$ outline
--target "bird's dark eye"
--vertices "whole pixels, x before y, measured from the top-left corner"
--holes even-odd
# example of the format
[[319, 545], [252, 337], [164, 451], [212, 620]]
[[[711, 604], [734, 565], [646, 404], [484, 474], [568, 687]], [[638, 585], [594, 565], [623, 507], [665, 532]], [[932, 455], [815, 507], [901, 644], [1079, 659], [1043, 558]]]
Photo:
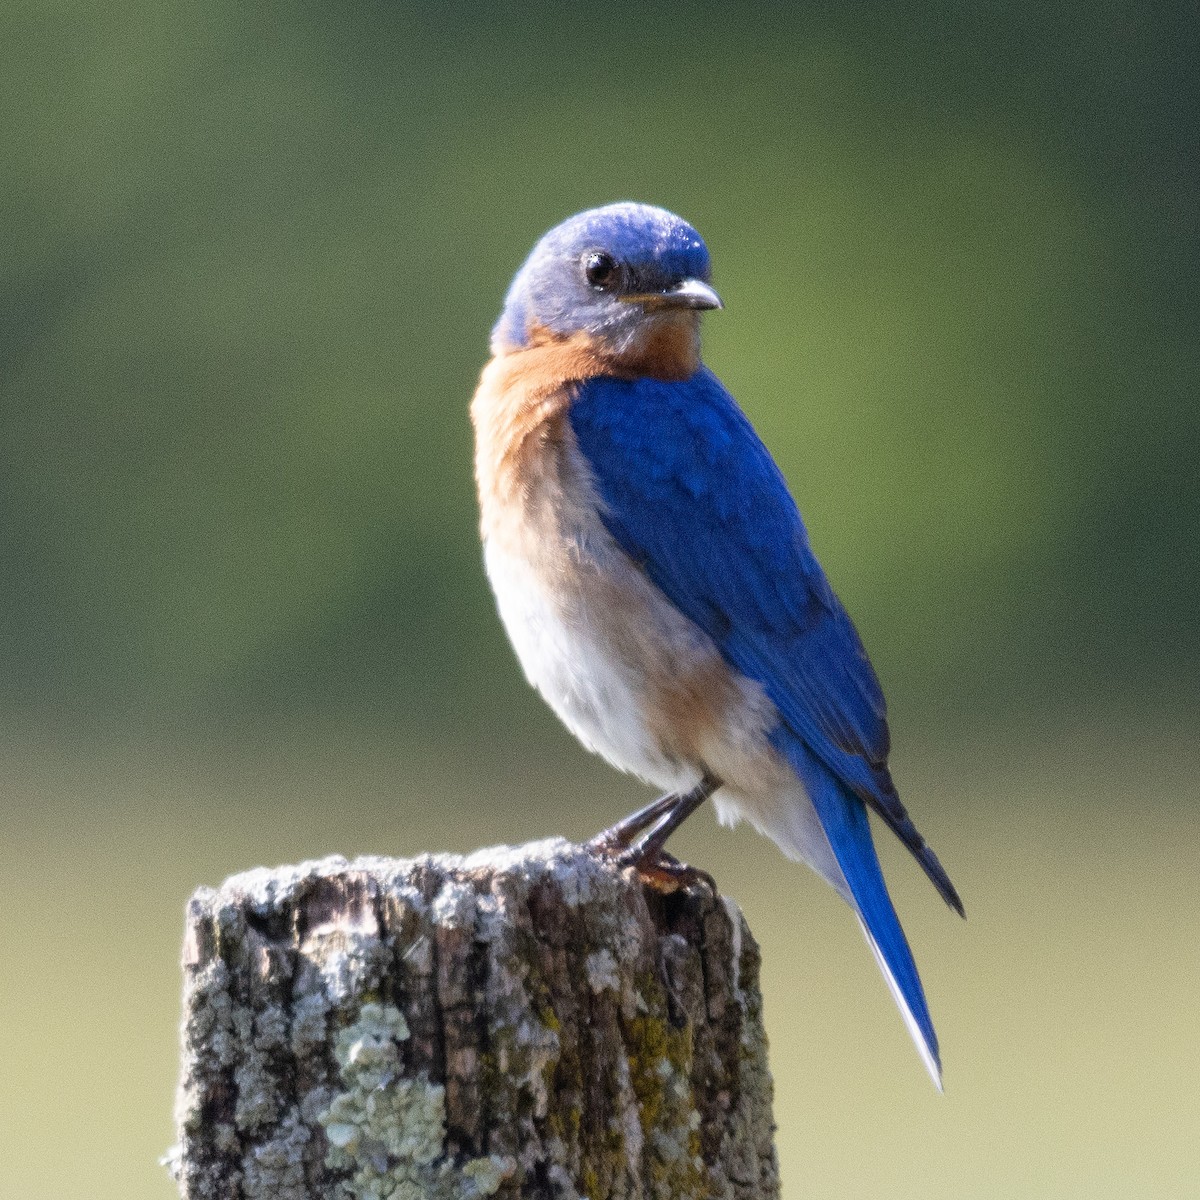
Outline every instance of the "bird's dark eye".
[[619, 273], [616, 261], [608, 254], [601, 252], [588, 253], [584, 260], [584, 272], [586, 280], [591, 286], [602, 290], [611, 286], [616, 282]]

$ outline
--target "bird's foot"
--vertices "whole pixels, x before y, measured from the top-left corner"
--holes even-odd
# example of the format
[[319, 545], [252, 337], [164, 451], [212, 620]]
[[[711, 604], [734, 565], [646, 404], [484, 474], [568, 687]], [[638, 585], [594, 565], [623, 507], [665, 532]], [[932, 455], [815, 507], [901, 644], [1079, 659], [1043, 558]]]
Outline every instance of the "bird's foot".
[[708, 872], [681, 861], [664, 850], [658, 850], [656, 854], [647, 854], [635, 845], [614, 856], [613, 861], [621, 867], [633, 867], [641, 880], [661, 892], [670, 893], [703, 884], [715, 895], [719, 895], [719, 889], [713, 877]]
[[720, 891], [709, 874], [682, 862], [665, 851], [664, 844], [673, 831], [720, 786], [719, 781], [706, 774], [692, 790], [683, 794], [666, 794], [598, 835], [586, 844], [589, 850], [624, 867], [633, 867], [644, 880], [662, 891], [672, 892], [702, 882], [718, 895]]

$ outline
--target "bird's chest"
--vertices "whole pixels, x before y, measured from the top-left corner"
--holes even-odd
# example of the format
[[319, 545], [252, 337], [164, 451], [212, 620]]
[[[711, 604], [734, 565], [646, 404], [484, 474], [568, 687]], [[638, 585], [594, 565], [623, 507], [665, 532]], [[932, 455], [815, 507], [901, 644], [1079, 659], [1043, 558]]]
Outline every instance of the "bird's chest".
[[565, 404], [542, 403], [540, 410], [512, 404], [498, 414], [481, 387], [473, 412], [477, 437], [476, 462], [486, 569], [504, 625], [526, 675], [568, 728], [587, 746], [618, 766], [663, 787], [685, 786], [694, 780], [695, 767], [683, 764], [657, 720], [666, 687], [706, 654], [701, 633], [672, 607], [616, 543], [603, 524], [590, 474], [572, 435]]
[[568, 728], [588, 747], [622, 768], [665, 788], [675, 787], [692, 780], [659, 738], [654, 719], [661, 679], [669, 672], [669, 659], [687, 660], [694, 653], [683, 619], [658, 598], [605, 529], [594, 509], [589, 513], [586, 498], [556, 486], [535, 485], [516, 502], [518, 508], [494, 522], [484, 541], [485, 565], [503, 623], [527, 677]]

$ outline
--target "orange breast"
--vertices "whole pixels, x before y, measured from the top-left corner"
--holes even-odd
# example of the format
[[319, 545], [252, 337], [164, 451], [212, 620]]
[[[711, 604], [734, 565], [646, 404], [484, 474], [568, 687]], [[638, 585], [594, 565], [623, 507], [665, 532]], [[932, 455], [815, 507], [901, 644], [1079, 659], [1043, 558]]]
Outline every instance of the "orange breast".
[[589, 377], [611, 373], [611, 366], [583, 339], [546, 340], [527, 348], [496, 356], [484, 369], [470, 410], [476, 438], [475, 471], [481, 509], [481, 531], [484, 539], [499, 538], [513, 547], [536, 536], [549, 537], [580, 505], [581, 464], [567, 443], [573, 439], [566, 416], [575, 386]]

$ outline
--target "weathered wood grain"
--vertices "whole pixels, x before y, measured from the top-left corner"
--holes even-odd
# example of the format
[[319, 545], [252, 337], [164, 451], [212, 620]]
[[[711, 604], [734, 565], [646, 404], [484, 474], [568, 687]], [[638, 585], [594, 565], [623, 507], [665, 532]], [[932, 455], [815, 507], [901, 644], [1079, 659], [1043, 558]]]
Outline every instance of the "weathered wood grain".
[[177, 1105], [178, 1144], [167, 1158], [186, 1200], [292, 1200], [351, 1197], [407, 1200], [487, 1196], [603, 1200], [768, 1200], [779, 1195], [756, 945], [737, 907], [701, 885], [664, 895], [580, 847], [554, 840], [517, 848], [405, 860], [337, 858], [234, 876], [218, 890], [200, 889], [188, 906], [184, 964], [183, 1062]]

